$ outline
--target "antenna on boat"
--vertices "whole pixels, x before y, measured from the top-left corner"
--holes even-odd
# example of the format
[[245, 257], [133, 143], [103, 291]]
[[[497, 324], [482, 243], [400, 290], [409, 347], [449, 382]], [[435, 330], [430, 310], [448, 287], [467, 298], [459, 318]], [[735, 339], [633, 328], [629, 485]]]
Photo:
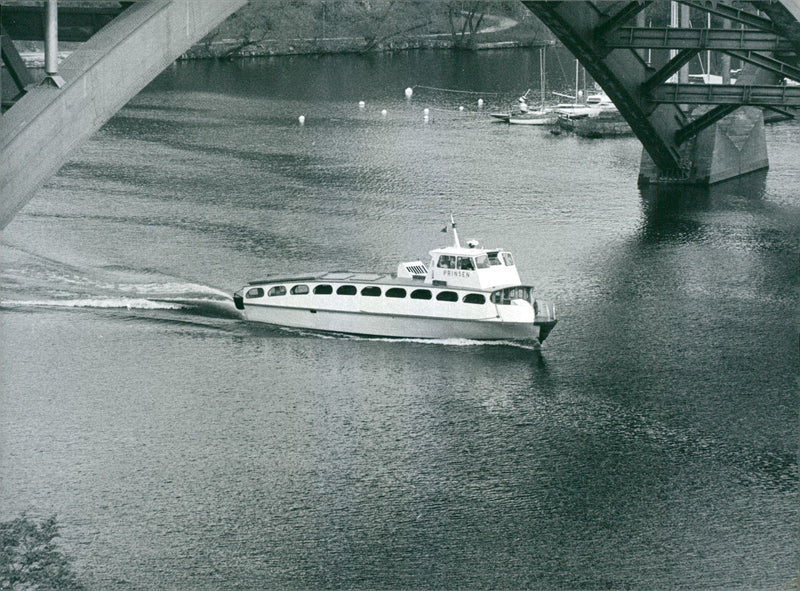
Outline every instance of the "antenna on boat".
[[456, 225], [451, 212], [451, 226], [453, 230], [454, 240], [454, 247], [456, 248], [460, 248], [460, 244], [457, 231], [456, 229]]

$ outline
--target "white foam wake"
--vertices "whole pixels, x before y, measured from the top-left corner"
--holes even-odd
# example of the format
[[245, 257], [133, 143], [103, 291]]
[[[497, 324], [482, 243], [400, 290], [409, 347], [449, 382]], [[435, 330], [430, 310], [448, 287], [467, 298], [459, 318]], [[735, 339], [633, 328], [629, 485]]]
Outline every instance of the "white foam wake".
[[138, 284], [128, 283], [123, 283], [107, 286], [111, 288], [127, 293], [144, 294], [142, 295], [155, 294], [169, 294], [173, 297], [180, 297], [185, 294], [199, 294], [217, 296], [226, 299], [231, 299], [231, 295], [228, 293], [213, 287], [191, 283], [181, 283], [177, 282], [159, 283], [142, 283]]
[[60, 299], [15, 301], [1, 301], [2, 305], [17, 307], [55, 307], [78, 308], [141, 309], [151, 310], [156, 309], [175, 310], [184, 308], [184, 305], [176, 302], [156, 301], [140, 298], [84, 298], [82, 299]]

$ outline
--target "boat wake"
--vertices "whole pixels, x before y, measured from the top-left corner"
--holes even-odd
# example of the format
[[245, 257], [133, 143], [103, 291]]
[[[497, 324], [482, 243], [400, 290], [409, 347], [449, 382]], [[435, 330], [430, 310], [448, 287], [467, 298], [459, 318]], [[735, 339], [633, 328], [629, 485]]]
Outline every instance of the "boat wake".
[[9, 301], [5, 300], [1, 304], [5, 307], [44, 307], [67, 308], [101, 308], [112, 309], [116, 308], [129, 310], [136, 309], [152, 310], [157, 309], [169, 309], [173, 310], [182, 308], [182, 304], [163, 301], [155, 301], [139, 298], [86, 298], [82, 299], [62, 299]]
[[178, 311], [184, 314], [214, 318], [240, 318], [229, 293], [217, 288], [184, 280], [152, 270], [138, 270], [119, 267], [82, 268], [16, 248], [8, 248], [6, 252], [10, 255], [0, 277], [3, 287], [0, 308], [7, 310], [64, 309], [139, 311], [143, 312]]

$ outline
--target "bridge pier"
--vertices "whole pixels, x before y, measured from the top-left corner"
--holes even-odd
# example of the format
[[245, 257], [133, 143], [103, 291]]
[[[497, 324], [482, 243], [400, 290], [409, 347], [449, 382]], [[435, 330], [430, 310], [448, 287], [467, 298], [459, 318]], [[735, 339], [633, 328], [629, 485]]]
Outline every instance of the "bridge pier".
[[663, 171], [657, 167], [647, 152], [643, 148], [638, 181], [640, 186], [662, 183], [696, 185], [701, 186], [714, 184], [769, 167], [765, 133], [763, 111], [754, 107], [741, 107], [716, 123], [702, 130], [683, 147], [685, 152], [680, 169], [673, 171]]

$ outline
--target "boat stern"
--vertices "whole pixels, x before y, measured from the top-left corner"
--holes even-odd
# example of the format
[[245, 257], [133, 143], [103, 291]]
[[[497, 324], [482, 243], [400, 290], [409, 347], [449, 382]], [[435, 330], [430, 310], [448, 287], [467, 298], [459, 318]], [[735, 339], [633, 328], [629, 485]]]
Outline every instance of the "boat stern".
[[244, 305], [243, 290], [239, 290], [233, 294], [233, 299], [236, 310], [242, 311], [245, 309]]
[[534, 313], [535, 311], [534, 325], [538, 327], [538, 341], [542, 344], [558, 322], [556, 315], [555, 306], [540, 300], [534, 300]]

